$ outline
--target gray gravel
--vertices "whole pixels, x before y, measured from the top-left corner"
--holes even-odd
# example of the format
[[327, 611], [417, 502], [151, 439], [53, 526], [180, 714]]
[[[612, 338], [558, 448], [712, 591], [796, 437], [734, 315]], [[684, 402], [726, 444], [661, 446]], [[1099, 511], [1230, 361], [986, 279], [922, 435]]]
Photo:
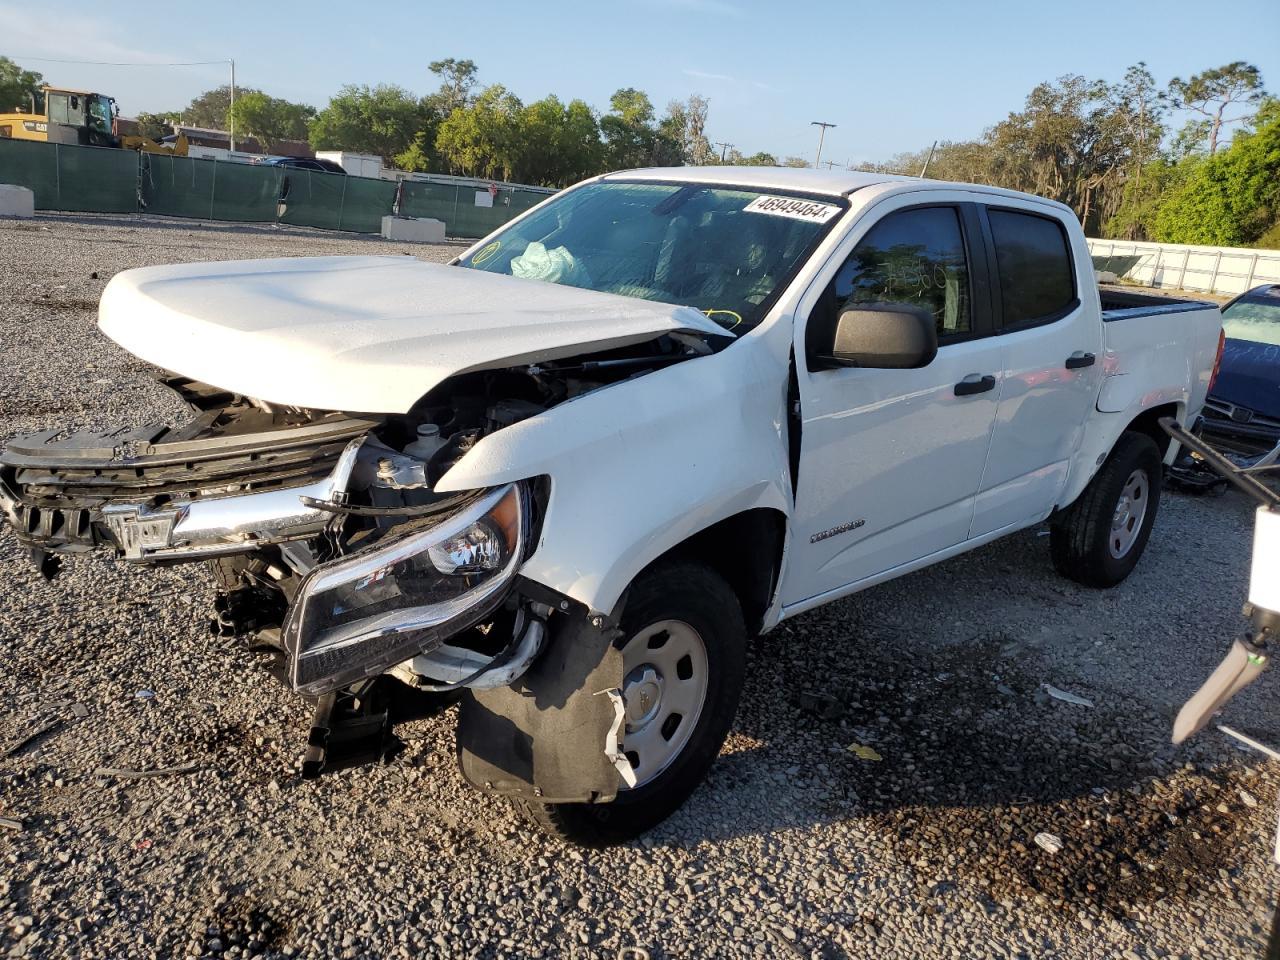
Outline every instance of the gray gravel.
[[[407, 727], [408, 750], [393, 763], [303, 783], [296, 777], [309, 709], [275, 683], [242, 645], [208, 635], [212, 582], [200, 566], [141, 571], [97, 557], [75, 560], [54, 583], [42, 582], [7, 530], [0, 534], [0, 752], [53, 719], [61, 723], [0, 763], [0, 817], [21, 821], [17, 831], [0, 823], [0, 953], [15, 957], [290, 956], [323, 957], [1260, 957], [1278, 886], [1269, 857], [1278, 784], [1275, 769], [1212, 733], [1177, 751], [1166, 742], [1173, 710], [1206, 675], [1238, 628], [1249, 550], [1249, 505], [1235, 494], [1205, 500], [1167, 493], [1146, 558], [1124, 586], [1095, 593], [1055, 577], [1040, 530], [1025, 533], [784, 624], [753, 647], [742, 713], [713, 775], [682, 812], [636, 845], [586, 854], [542, 838], [504, 805], [470, 792], [455, 769], [451, 712]], [[177, 417], [180, 407], [148, 379], [155, 372], [96, 333], [93, 310], [105, 281], [119, 269], [154, 263], [283, 255], [390, 252], [443, 260], [457, 251], [304, 231], [103, 218], [45, 217], [0, 225], [0, 437], [36, 429]], [[1266, 678], [1229, 709], [1230, 721], [1280, 741], [1275, 678]], [[95, 769], [186, 766], [195, 772], [141, 780], [94, 775]], [[1047, 698], [1042, 682], [1091, 699], [1093, 709]], [[1056, 855], [1032, 842], [1039, 831], [1062, 838]], [[883, 759], [861, 759], [849, 745], [871, 746]]]

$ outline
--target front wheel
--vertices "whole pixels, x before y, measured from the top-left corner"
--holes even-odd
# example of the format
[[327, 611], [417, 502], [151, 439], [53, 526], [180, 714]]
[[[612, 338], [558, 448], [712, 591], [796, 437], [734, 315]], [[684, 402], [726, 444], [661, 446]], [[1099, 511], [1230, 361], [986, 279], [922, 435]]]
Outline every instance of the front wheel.
[[726, 738], [738, 704], [744, 680], [746, 632], [739, 600], [723, 579], [712, 570], [694, 563], [675, 562], [659, 564], [642, 574], [630, 589], [622, 617], [618, 645], [622, 650], [626, 717], [622, 748], [636, 776], [634, 788], [621, 787], [615, 800], [606, 804], [541, 804], [518, 801], [539, 826], [556, 836], [580, 845], [597, 847], [626, 842], [649, 829], [678, 809], [707, 774]]
[[1158, 509], [1162, 475], [1162, 458], [1155, 442], [1144, 434], [1128, 431], [1122, 434], [1104, 464], [1077, 500], [1052, 521], [1050, 541], [1052, 559], [1057, 570], [1066, 577], [1089, 586], [1108, 587], [1121, 583], [1135, 567], [1145, 549]]

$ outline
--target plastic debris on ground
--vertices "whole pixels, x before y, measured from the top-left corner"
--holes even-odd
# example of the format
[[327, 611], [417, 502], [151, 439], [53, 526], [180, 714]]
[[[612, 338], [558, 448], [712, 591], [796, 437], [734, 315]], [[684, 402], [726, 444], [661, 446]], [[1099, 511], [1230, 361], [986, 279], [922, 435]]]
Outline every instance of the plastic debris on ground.
[[1041, 683], [1041, 689], [1051, 697], [1060, 701], [1090, 708], [1094, 707], [1094, 703], [1086, 698], [1077, 695], [1060, 689], [1048, 683]]
[[1056, 854], [1062, 850], [1064, 845], [1062, 839], [1055, 835], [1045, 832], [1035, 834], [1034, 841], [1037, 845], [1051, 854]]
[[883, 759], [882, 755], [873, 748], [869, 746], [861, 744], [855, 742], [848, 745], [847, 750], [855, 755], [860, 759], [870, 761], [879, 761]]

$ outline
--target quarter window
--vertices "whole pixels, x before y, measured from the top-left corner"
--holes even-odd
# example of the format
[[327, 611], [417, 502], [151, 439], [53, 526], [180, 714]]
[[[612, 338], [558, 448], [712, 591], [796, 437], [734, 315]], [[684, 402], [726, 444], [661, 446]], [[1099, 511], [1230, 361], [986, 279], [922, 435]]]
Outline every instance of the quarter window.
[[936, 207], [906, 210], [890, 214], [874, 226], [856, 247], [837, 275], [834, 284], [836, 314], [855, 305], [880, 302], [907, 303], [923, 307], [934, 316], [939, 338], [967, 335], [973, 330], [968, 265], [958, 213], [954, 207]]
[[1053, 319], [1075, 306], [1076, 298], [1071, 259], [1065, 232], [1058, 221], [1046, 217], [994, 209], [987, 211], [994, 242], [1003, 313], [1002, 322], [1005, 327]]

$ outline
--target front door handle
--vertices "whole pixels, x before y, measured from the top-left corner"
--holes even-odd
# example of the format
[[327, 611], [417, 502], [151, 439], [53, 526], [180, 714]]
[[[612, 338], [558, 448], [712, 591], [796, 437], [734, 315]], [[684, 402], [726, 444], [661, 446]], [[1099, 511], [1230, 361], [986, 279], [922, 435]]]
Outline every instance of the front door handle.
[[992, 375], [974, 374], [968, 375], [954, 386], [954, 395], [959, 396], [965, 396], [982, 393], [994, 389], [997, 379]]
[[1092, 353], [1081, 351], [1075, 351], [1066, 360], [1065, 365], [1066, 369], [1077, 369], [1092, 366], [1096, 361], [1096, 356]]

